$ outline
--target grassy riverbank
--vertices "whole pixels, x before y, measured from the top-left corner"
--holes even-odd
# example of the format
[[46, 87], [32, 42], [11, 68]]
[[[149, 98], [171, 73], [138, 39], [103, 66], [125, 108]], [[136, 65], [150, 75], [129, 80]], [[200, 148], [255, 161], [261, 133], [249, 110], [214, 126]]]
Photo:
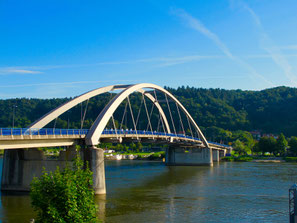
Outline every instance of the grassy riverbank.
[[296, 162], [297, 164], [297, 157], [284, 157], [266, 156], [235, 156], [234, 155], [230, 156], [224, 157], [223, 156], [222, 161], [231, 162], [252, 162], [250, 161], [257, 162]]

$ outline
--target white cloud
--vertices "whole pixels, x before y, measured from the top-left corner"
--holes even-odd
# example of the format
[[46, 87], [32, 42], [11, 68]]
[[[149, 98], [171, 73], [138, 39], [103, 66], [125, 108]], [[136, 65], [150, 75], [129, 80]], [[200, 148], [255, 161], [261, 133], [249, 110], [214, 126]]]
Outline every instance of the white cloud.
[[27, 66], [4, 67], [0, 67], [0, 74], [15, 74], [17, 73], [22, 74], [20, 73], [27, 74], [33, 74], [44, 73], [36, 70], [44, 70], [63, 69], [67, 68], [88, 67], [98, 66], [111, 65], [131, 64], [144, 63], [157, 63], [157, 65], [163, 66], [167, 66], [196, 61], [204, 59], [212, 59], [221, 57], [222, 56], [214, 55], [185, 55], [187, 56], [175, 57], [158, 57], [138, 59], [123, 61], [112, 61], [100, 62], [88, 64], [67, 64], [61, 65]]
[[8, 67], [6, 68], [0, 68], [0, 75], [18, 74], [38, 74], [42, 73], [42, 72], [35, 70], [22, 69], [18, 68], [12, 68]]
[[182, 9], [175, 9], [177, 10], [172, 10], [172, 13], [181, 18], [184, 23], [191, 28], [201, 33], [214, 42], [216, 45], [226, 56], [234, 61], [249, 71], [252, 78], [253, 79], [255, 78], [253, 77], [259, 78], [266, 82], [270, 87], [275, 85], [271, 82], [272, 81], [267, 80], [264, 76], [260, 75], [254, 68], [244, 61], [237, 57], [233, 55], [227, 46], [221, 41], [219, 37], [204, 26], [201, 21], [198, 20]]

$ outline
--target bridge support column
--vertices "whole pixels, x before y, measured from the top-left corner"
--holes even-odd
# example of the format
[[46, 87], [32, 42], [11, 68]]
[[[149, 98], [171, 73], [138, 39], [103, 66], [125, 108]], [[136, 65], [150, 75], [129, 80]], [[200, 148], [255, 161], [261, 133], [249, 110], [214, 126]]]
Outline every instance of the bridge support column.
[[43, 152], [36, 149], [25, 150], [23, 149], [10, 149], [4, 151], [3, 164], [2, 170], [1, 191], [30, 191], [30, 184], [34, 176], [40, 177], [42, 171], [42, 167], [45, 166], [44, 161], [44, 157]]
[[219, 158], [221, 159], [226, 156], [226, 150], [220, 150], [219, 153]]
[[213, 156], [213, 162], [219, 162], [220, 158], [220, 154], [218, 153], [221, 151], [214, 149], [212, 150]]
[[84, 149], [84, 161], [87, 161], [90, 169], [93, 173], [93, 187], [96, 195], [97, 194], [106, 194], [105, 174], [104, 159], [104, 150], [96, 147], [88, 147]]
[[34, 177], [39, 177], [42, 175], [43, 167], [44, 167], [46, 171], [55, 171], [58, 165], [62, 169], [66, 166], [66, 162], [71, 160], [75, 157], [76, 153], [75, 147], [73, 146], [66, 149], [66, 151], [60, 151], [60, 155], [58, 160], [46, 160], [43, 151], [36, 149], [10, 149], [4, 151], [3, 164], [2, 170], [1, 191], [30, 191], [30, 184]]
[[212, 166], [213, 164], [212, 153], [211, 149], [205, 148], [193, 148], [187, 149], [179, 147], [171, 147], [171, 146], [167, 148], [166, 153], [166, 165], [175, 166], [192, 166], [207, 165]]

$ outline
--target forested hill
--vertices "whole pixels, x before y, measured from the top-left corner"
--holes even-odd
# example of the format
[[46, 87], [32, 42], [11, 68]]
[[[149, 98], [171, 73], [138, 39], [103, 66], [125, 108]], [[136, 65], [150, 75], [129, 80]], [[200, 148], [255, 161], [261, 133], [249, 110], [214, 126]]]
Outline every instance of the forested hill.
[[183, 87], [176, 89], [166, 88], [169, 90], [180, 99], [201, 126], [215, 126], [230, 130], [261, 130], [267, 133], [283, 133], [288, 136], [297, 135], [297, 88], [279, 87], [258, 91], [227, 90], [221, 89], [208, 89], [196, 88]]
[[[265, 133], [279, 133], [283, 132], [286, 136], [297, 135], [297, 88], [281, 87], [273, 88], [260, 91], [227, 90], [219, 89], [208, 89], [189, 87], [182, 87], [175, 89], [166, 87], [172, 94], [176, 96], [187, 109], [202, 129], [214, 126], [229, 130], [261, 130]], [[52, 109], [69, 100], [69, 98], [57, 99], [28, 99], [23, 98], [19, 99], [14, 99], [0, 100], [0, 127], [8, 127], [12, 125], [12, 116], [13, 106], [17, 106], [15, 109], [16, 118], [15, 119], [15, 126], [20, 127], [25, 127]], [[85, 124], [86, 127], [90, 125], [110, 98], [110, 94], [106, 94], [90, 100], [88, 107], [88, 115]], [[81, 109], [78, 105], [77, 107], [63, 115], [57, 122], [57, 126], [64, 127], [70, 126], [79, 128], [80, 124]], [[134, 96], [135, 101], [137, 96]]]

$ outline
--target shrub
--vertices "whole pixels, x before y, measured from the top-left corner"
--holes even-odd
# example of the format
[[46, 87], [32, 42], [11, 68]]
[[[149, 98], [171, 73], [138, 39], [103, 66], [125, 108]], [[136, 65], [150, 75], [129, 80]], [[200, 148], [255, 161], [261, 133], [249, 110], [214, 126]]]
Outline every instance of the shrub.
[[97, 222], [96, 211], [94, 200], [94, 193], [92, 187], [92, 173], [89, 168], [83, 169], [83, 162], [79, 156], [74, 160], [72, 169], [68, 166], [61, 172], [58, 166], [55, 172], [46, 172], [44, 169], [43, 175], [39, 178], [34, 178], [31, 184], [31, 190], [30, 194], [32, 201], [32, 205], [35, 211], [37, 211], [37, 216], [36, 222], [49, 223], [61, 222], [66, 223], [70, 222], [83, 223]]
[[234, 161], [244, 162], [248, 162], [252, 160], [253, 160], [253, 158], [248, 156], [238, 156], [240, 157], [236, 157], [235, 156]]
[[297, 157], [285, 157], [285, 161], [288, 162], [297, 162]]
[[225, 157], [224, 157], [220, 160], [224, 161], [228, 161], [229, 162], [234, 161], [234, 157], [232, 156], [227, 156]]

